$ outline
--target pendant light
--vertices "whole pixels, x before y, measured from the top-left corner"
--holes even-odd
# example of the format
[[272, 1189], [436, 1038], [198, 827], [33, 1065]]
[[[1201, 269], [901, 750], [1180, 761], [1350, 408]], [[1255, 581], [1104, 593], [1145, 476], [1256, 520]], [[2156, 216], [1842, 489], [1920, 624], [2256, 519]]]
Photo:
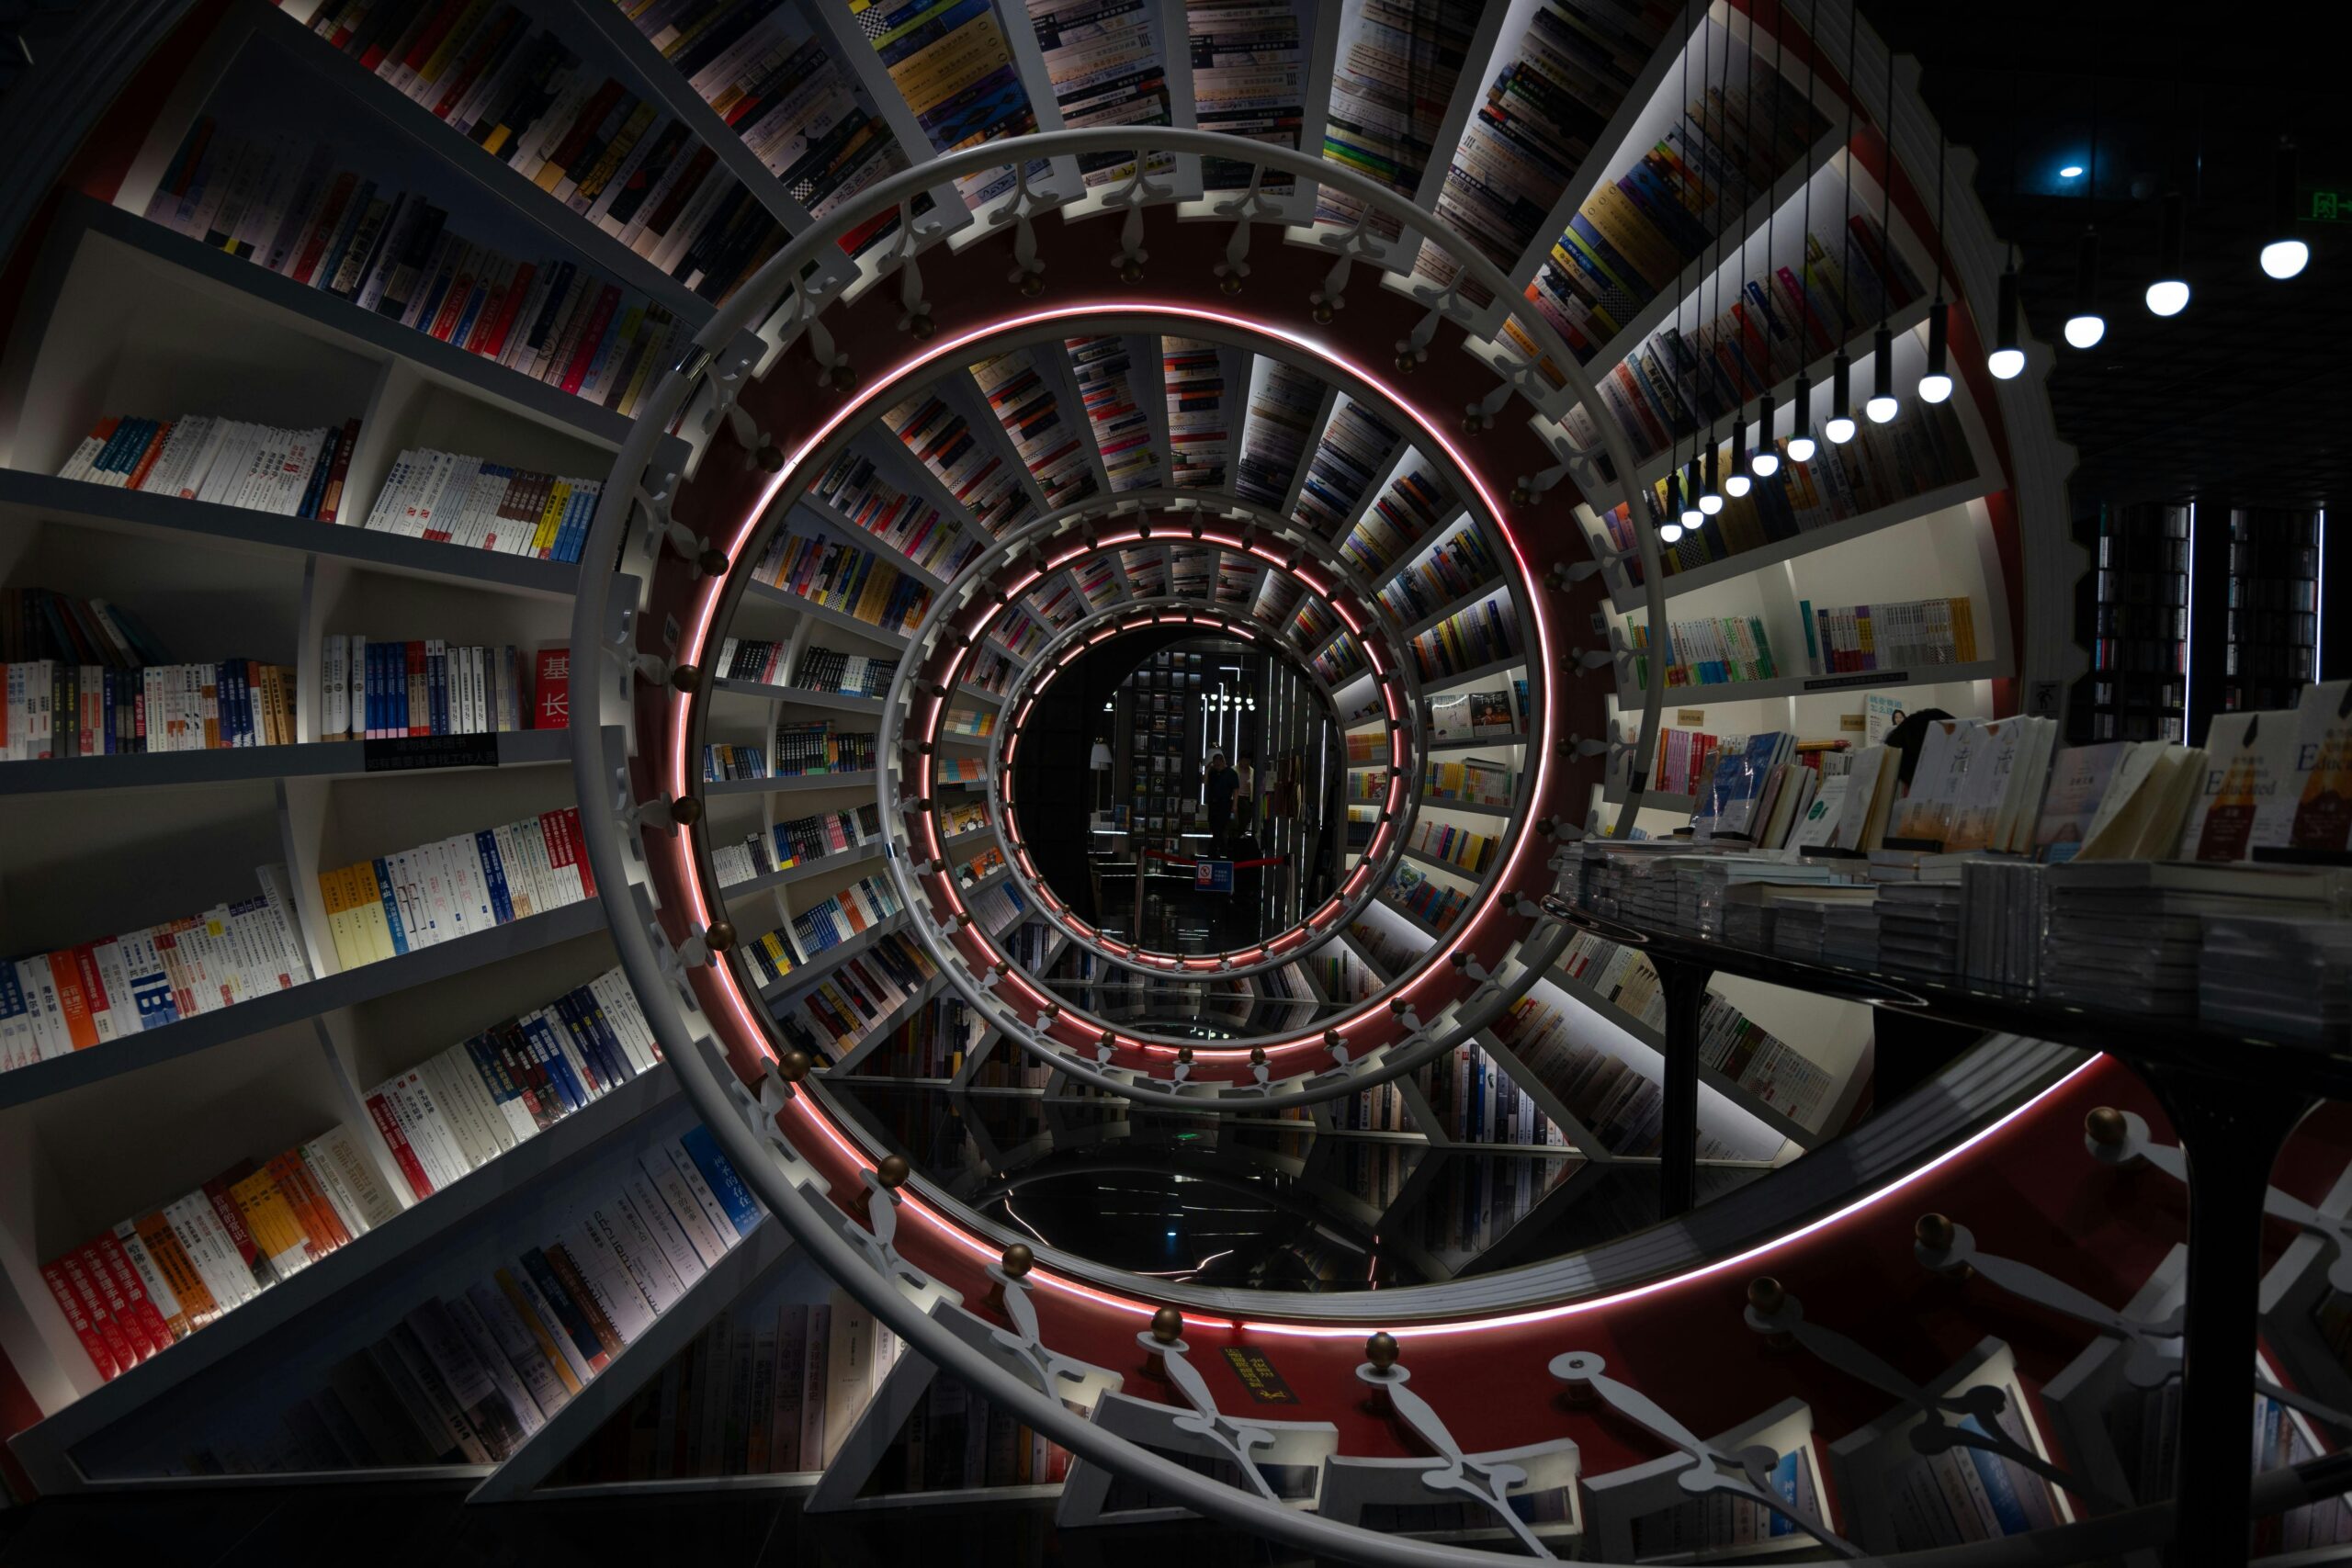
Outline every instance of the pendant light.
[[2089, 206], [2089, 217], [2078, 243], [2076, 285], [2073, 313], [2066, 319], [2063, 331], [2066, 344], [2078, 350], [2088, 350], [2103, 340], [2107, 323], [2098, 309], [2098, 243], [2096, 224], [2096, 202], [2098, 147], [2098, 78], [2094, 56], [2091, 99], [2091, 133], [2084, 196]]
[[1717, 487], [1717, 455], [1711, 424], [1706, 434], [1707, 446], [1702, 457], [1702, 485], [1699, 499], [1700, 511], [1706, 516], [1717, 515], [1724, 510], [1724, 501]]
[[2293, 233], [2297, 204], [2296, 145], [2291, 138], [2282, 136], [2274, 156], [2273, 185], [2273, 238], [2263, 245], [2259, 257], [2262, 269], [2271, 279], [2284, 281], [2299, 276], [2308, 265], [2311, 251], [2307, 243]]
[[1682, 504], [1681, 480], [1679, 472], [1670, 469], [1667, 479], [1667, 508], [1658, 526], [1658, 536], [1663, 544], [1673, 545], [1679, 541], [1683, 532], [1683, 525], [1679, 519]]
[[1729, 457], [1728, 470], [1723, 479], [1723, 491], [1727, 498], [1739, 499], [1748, 495], [1752, 479], [1742, 465], [1747, 455], [1745, 440], [1745, 423], [1743, 411], [1735, 410], [1731, 423], [1729, 443], [1726, 451]]
[[2023, 372], [2027, 360], [2018, 342], [2019, 295], [2013, 246], [1997, 283], [1995, 345], [1987, 357], [1987, 369], [1996, 379], [2013, 379]]
[[[1817, 450], [1812, 429], [1812, 383], [1809, 372], [1812, 332], [1809, 291], [1800, 289], [1800, 320], [1798, 335], [1801, 369], [1794, 382], [1792, 411], [1792, 433], [1786, 450], [1789, 459], [1798, 463], [1811, 463]], [[1809, 29], [1806, 38], [1804, 103], [1810, 105], [1813, 82], [1813, 38]], [[1811, 180], [1804, 187], [1803, 214], [1805, 244], [1811, 241], [1810, 209]]]
[[1851, 378], [1851, 359], [1842, 346], [1834, 362], [1833, 370], [1831, 417], [1825, 423], [1824, 434], [1831, 444], [1843, 445], [1852, 440], [1858, 428], [1850, 411]]
[[1679, 519], [1686, 529], [1699, 527], [1703, 524], [1706, 514], [1700, 503], [1701, 488], [1698, 458], [1695, 455], [1696, 440], [1694, 436], [1694, 454], [1686, 466], [1683, 476], [1684, 502]]
[[1917, 389], [1924, 402], [1937, 404], [1949, 400], [1954, 387], [1947, 367], [1948, 305], [1943, 294], [1942, 264], [1943, 259], [1945, 142], [1939, 127], [1937, 176], [1937, 242], [1935, 247], [1936, 275], [1934, 291], [1928, 315], [1928, 344], [1927, 367]]
[[2181, 85], [2180, 45], [2176, 41], [2175, 112], [2167, 126], [2167, 158], [2170, 184], [2160, 201], [2160, 247], [2157, 276], [2148, 284], [2143, 298], [2149, 312], [2164, 319], [2177, 315], [2188, 305], [2191, 293], [2185, 268], [2185, 205], [2177, 186], [2178, 159], [2172, 141], [2180, 118]]
[[[1894, 389], [1893, 335], [1887, 313], [1888, 289], [1881, 288], [1882, 319], [1874, 337], [1872, 393], [1864, 409], [1872, 423], [1886, 424], [1895, 417], [1899, 407]], [[1884, 158], [1882, 184], [1882, 212], [1881, 231], [1885, 244], [1892, 245], [1891, 191], [1895, 173], [1894, 152], [1892, 141], [1894, 104], [1893, 51], [1890, 44], [1886, 49], [1885, 95], [1882, 130]], [[1852, 62], [1849, 43], [1849, 62], [1858, 73], [1859, 62]], [[1852, 14], [1858, 17], [1859, 6]]]

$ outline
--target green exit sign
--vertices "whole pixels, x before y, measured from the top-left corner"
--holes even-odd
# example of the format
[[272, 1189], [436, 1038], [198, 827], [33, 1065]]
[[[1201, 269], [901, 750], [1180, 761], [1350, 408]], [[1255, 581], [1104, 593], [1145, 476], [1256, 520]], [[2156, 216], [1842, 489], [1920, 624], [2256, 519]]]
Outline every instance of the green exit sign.
[[2305, 206], [2298, 220], [2322, 222], [2352, 222], [2352, 192], [2312, 189], [2304, 191]]

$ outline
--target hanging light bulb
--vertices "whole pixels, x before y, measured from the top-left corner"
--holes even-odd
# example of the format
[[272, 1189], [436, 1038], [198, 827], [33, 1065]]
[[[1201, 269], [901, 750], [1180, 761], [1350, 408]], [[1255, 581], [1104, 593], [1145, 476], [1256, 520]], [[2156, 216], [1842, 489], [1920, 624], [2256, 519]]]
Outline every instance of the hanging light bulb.
[[2161, 318], [2177, 315], [2190, 301], [2190, 287], [2184, 275], [2184, 202], [2178, 191], [2169, 191], [2162, 197], [2159, 276], [2148, 285], [2144, 297], [2148, 310]]
[[1948, 304], [1939, 296], [1931, 305], [1928, 320], [1929, 333], [1927, 368], [1918, 385], [1918, 393], [1923, 401], [1934, 404], [1949, 400], [1954, 386], [1947, 369]]
[[1842, 445], [1851, 441], [1858, 430], [1850, 412], [1851, 363], [1849, 355], [1841, 348], [1833, 364], [1833, 405], [1831, 418], [1825, 423], [1824, 434], [1832, 444]]
[[1894, 418], [1898, 411], [1898, 403], [1894, 392], [1893, 336], [1890, 327], [1883, 321], [1875, 335], [1873, 361], [1874, 375], [1873, 394], [1865, 406], [1865, 412], [1873, 423], [1886, 424]]
[[2026, 365], [2025, 355], [2018, 344], [2019, 298], [2017, 274], [2012, 260], [2000, 276], [1997, 286], [1996, 345], [1987, 359], [1987, 369], [1996, 379], [2012, 379], [2021, 374]]
[[2077, 288], [2074, 312], [2064, 323], [2064, 334], [2068, 344], [2079, 350], [2088, 350], [2102, 341], [2107, 325], [2097, 306], [2098, 262], [2098, 237], [2096, 229], [2087, 225], [2078, 245]]
[[1702, 461], [1702, 486], [1698, 502], [1703, 514], [1711, 516], [1721, 513], [1724, 503], [1724, 499], [1718, 489], [1717, 456], [1711, 441]]
[[1732, 423], [1727, 451], [1731, 457], [1730, 471], [1723, 479], [1723, 491], [1726, 497], [1736, 499], [1745, 497], [1751, 488], [1751, 480], [1743, 465], [1747, 456], [1744, 418], [1736, 411]]
[[1667, 506], [1665, 515], [1659, 525], [1659, 536], [1664, 543], [1672, 544], [1679, 540], [1683, 531], [1683, 525], [1679, 519], [1683, 510], [1683, 492], [1681, 477], [1679, 472], [1670, 470], [1668, 476]]
[[1795, 380], [1792, 407], [1792, 434], [1786, 448], [1788, 458], [1798, 463], [1809, 463], [1815, 456], [1816, 445], [1811, 430], [1812, 383], [1808, 373], [1801, 371]]
[[2285, 280], [2300, 276], [2309, 262], [2309, 243], [2293, 234], [2292, 228], [2296, 214], [2296, 148], [2292, 139], [2282, 137], [2274, 159], [2274, 232], [2277, 236], [2264, 244], [2260, 253], [2261, 268], [2271, 279]]
[[1683, 479], [1684, 502], [1679, 520], [1685, 528], [1697, 528], [1702, 525], [1706, 514], [1701, 505], [1701, 488], [1698, 459], [1694, 457], [1686, 466]]
[[1757, 479], [1771, 478], [1780, 468], [1780, 457], [1774, 443], [1774, 402], [1769, 389], [1759, 398], [1756, 443], [1749, 456], [1749, 469]]

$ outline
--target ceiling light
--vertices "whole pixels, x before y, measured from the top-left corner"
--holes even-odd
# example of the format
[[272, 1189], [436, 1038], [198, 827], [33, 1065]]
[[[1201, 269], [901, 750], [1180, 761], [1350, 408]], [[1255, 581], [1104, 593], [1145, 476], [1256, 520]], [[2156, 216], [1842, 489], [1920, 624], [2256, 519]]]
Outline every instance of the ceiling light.
[[2078, 245], [2077, 284], [2074, 313], [2065, 321], [2063, 332], [2066, 342], [2077, 350], [2088, 350], [2102, 341], [2107, 325], [2097, 306], [2098, 262], [2098, 236], [2095, 228], [2086, 226]]
[[1744, 465], [1747, 456], [1745, 422], [1736, 411], [1733, 418], [1727, 451], [1730, 472], [1723, 479], [1722, 489], [1727, 497], [1735, 499], [1745, 497], [1751, 488], [1751, 481]]
[[2071, 179], [2079, 177], [2086, 172], [2081, 164], [2068, 164], [2059, 169], [2059, 174], [2062, 178]]
[[1717, 460], [1715, 451], [1711, 442], [1703, 458], [1702, 485], [1699, 497], [1699, 505], [1702, 513], [1709, 516], [1720, 514], [1725, 502], [1717, 488]]
[[1953, 383], [1947, 370], [1948, 304], [1939, 296], [1932, 304], [1928, 317], [1929, 335], [1927, 369], [1917, 388], [1921, 400], [1933, 405], [1948, 400], [1953, 389]]
[[1811, 433], [1812, 385], [1808, 372], [1801, 370], [1795, 380], [1792, 403], [1792, 433], [1786, 450], [1789, 459], [1798, 463], [1809, 463], [1815, 455], [1816, 444]]
[[2025, 369], [2025, 355], [2018, 344], [2018, 292], [2017, 274], [2013, 263], [2000, 274], [1997, 287], [1996, 345], [1987, 359], [1987, 368], [1996, 379], [2013, 379]]
[[2144, 297], [2148, 310], [2159, 318], [2177, 315], [2189, 302], [2191, 289], [2184, 275], [2184, 200], [2177, 191], [2167, 192], [2162, 198], [2159, 274], [2147, 287]]
[[2291, 139], [2281, 138], [2274, 162], [2274, 233], [2278, 236], [2265, 243], [2259, 254], [2262, 270], [2274, 280], [2288, 280], [2299, 276], [2309, 263], [2309, 244], [2291, 232], [2296, 214], [2296, 148]]
[[1873, 423], [1889, 423], [1898, 412], [1898, 402], [1894, 393], [1893, 337], [1890, 327], [1883, 321], [1875, 334], [1873, 394], [1865, 405], [1865, 412]]
[[1841, 348], [1835, 360], [1833, 370], [1833, 406], [1831, 417], [1825, 424], [1824, 434], [1832, 444], [1842, 445], [1850, 441], [1858, 429], [1850, 412], [1851, 364], [1849, 355]]
[[1687, 466], [1683, 477], [1683, 506], [1679, 518], [1685, 528], [1697, 528], [1702, 525], [1705, 515], [1699, 503], [1700, 489], [1697, 460], [1693, 458]]
[[1769, 389], [1759, 398], [1756, 442], [1748, 458], [1750, 470], [1756, 478], [1770, 478], [1780, 468], [1780, 457], [1774, 443], [1774, 402]]

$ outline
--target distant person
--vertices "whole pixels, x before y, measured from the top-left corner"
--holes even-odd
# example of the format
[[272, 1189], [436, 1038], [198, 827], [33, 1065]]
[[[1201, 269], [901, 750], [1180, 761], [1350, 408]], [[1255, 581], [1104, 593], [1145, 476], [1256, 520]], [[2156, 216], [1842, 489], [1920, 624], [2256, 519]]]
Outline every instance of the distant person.
[[1256, 771], [1252, 762], [1245, 757], [1237, 761], [1236, 769], [1238, 781], [1237, 800], [1234, 815], [1238, 829], [1246, 835], [1253, 830], [1256, 818]]
[[1228, 836], [1231, 827], [1236, 795], [1239, 788], [1239, 776], [1228, 763], [1222, 750], [1211, 753], [1204, 773], [1205, 801], [1208, 812], [1210, 831], [1213, 840], [1221, 846]]

